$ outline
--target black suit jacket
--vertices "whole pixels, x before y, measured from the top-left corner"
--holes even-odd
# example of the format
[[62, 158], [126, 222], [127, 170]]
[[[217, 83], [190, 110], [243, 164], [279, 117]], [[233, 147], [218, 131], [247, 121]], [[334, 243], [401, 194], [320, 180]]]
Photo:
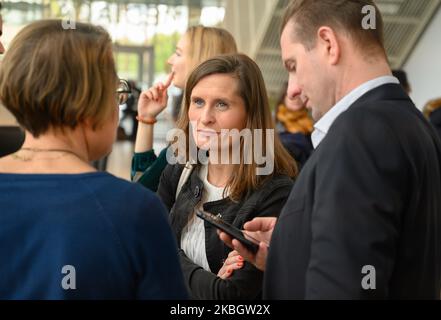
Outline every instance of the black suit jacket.
[[25, 139], [25, 135], [21, 128], [16, 126], [0, 126], [0, 157], [2, 157], [15, 152], [20, 149]]
[[[439, 298], [440, 291], [441, 199], [441, 143], [435, 131], [423, 117], [399, 85], [386, 84], [367, 93], [336, 119], [325, 138], [305, 165], [280, 216], [272, 237], [264, 282], [264, 297], [271, 299], [373, 299]], [[375, 290], [367, 290], [362, 286], [363, 278]], [[364, 266], [374, 266], [375, 275], [371, 269], [363, 270]]]

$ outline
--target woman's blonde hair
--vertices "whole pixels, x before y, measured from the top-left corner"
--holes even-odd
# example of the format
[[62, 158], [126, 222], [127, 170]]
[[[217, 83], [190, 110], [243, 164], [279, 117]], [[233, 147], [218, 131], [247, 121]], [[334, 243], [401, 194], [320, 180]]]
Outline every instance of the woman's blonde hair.
[[15, 117], [22, 127], [36, 137], [52, 129], [75, 128], [78, 124], [87, 119], [91, 119], [94, 127], [98, 126], [108, 119], [116, 105], [115, 92], [118, 81], [112, 54], [112, 44], [109, 35], [103, 28], [83, 23], [76, 22], [74, 29], [64, 29], [61, 20], [43, 20], [30, 24], [21, 30], [13, 40], [3, 60], [0, 73], [0, 99], [5, 106]]
[[237, 47], [233, 36], [225, 29], [213, 27], [193, 26], [188, 29], [185, 34], [188, 40], [189, 46], [189, 70], [193, 70], [198, 65], [208, 59], [221, 54], [230, 54], [237, 53]]
[[[176, 126], [185, 132], [187, 142], [186, 159], [190, 159], [189, 146], [192, 138], [189, 131], [189, 120], [188, 113], [191, 101], [191, 94], [194, 87], [205, 77], [216, 74], [228, 74], [237, 81], [237, 94], [244, 100], [246, 111], [246, 128], [251, 130], [262, 129], [263, 134], [262, 151], [269, 161], [274, 161], [274, 169], [271, 174], [264, 176], [256, 175], [258, 165], [255, 160], [254, 155], [250, 155], [253, 160], [251, 164], [245, 164], [245, 153], [242, 140], [241, 145], [240, 163], [236, 172], [230, 179], [225, 189], [228, 190], [230, 199], [237, 202], [250, 191], [257, 189], [267, 180], [276, 175], [285, 175], [294, 178], [298, 172], [296, 163], [283, 146], [275, 133], [274, 136], [274, 147], [273, 152], [266, 149], [266, 136], [267, 130], [274, 130], [274, 123], [271, 114], [265, 84], [259, 68], [253, 60], [242, 54], [216, 56], [200, 64], [191, 74], [187, 82], [185, 90], [182, 114]], [[253, 153], [255, 146], [255, 141], [253, 141], [253, 148], [248, 148], [247, 152]]]

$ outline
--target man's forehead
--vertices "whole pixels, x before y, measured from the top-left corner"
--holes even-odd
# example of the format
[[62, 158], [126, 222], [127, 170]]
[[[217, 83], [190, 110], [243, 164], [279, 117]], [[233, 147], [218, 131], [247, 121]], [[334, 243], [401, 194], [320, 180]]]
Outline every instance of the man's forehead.
[[285, 62], [286, 60], [293, 59], [297, 52], [300, 44], [294, 41], [291, 37], [288, 36], [286, 37], [281, 38], [281, 52], [283, 61]]

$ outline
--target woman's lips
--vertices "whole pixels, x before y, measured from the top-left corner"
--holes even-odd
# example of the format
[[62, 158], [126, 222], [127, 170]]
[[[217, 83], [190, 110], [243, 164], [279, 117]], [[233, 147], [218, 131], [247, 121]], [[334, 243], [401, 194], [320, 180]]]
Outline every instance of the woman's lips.
[[215, 131], [209, 130], [197, 130], [198, 134], [211, 136], [219, 134]]

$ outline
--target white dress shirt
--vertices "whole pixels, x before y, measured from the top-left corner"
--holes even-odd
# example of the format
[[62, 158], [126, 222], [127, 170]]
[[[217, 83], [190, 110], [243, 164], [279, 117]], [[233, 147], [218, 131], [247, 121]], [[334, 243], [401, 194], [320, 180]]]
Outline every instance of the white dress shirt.
[[353, 90], [344, 97], [331, 108], [314, 126], [314, 130], [311, 136], [312, 143], [315, 149], [325, 137], [328, 132], [330, 127], [340, 114], [347, 110], [353, 103], [366, 93], [382, 85], [390, 83], [399, 84], [399, 80], [392, 76], [382, 76], [369, 81], [364, 83]]

